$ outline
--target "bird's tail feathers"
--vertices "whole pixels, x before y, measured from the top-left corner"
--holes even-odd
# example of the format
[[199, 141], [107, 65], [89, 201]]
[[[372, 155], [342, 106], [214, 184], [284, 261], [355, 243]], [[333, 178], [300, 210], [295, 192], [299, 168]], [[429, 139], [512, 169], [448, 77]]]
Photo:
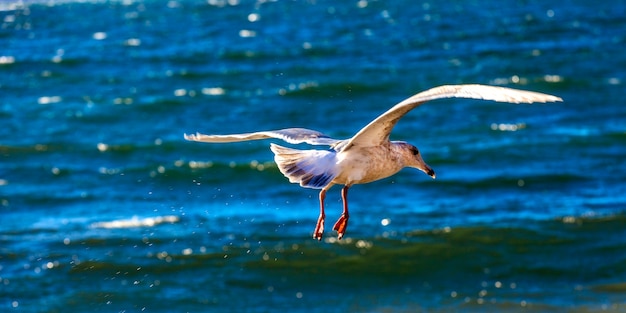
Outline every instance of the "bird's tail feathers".
[[300, 150], [283, 147], [272, 143], [269, 147], [275, 155], [275, 161], [281, 173], [293, 183], [298, 183], [304, 187], [320, 189], [328, 185], [336, 176], [336, 160], [334, 151], [316, 150]]

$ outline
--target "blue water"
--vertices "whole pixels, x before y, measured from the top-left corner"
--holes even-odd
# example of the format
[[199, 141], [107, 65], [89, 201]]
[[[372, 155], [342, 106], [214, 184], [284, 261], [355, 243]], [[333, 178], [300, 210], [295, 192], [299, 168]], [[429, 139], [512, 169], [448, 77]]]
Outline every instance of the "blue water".
[[[0, 11], [0, 311], [33, 312], [337, 312], [496, 311], [569, 312], [626, 311], [626, 105], [624, 98], [626, 75], [626, 4], [622, 1], [258, 1], [45, 1], [1, 1]], [[185, 141], [182, 133], [233, 133], [298, 126], [315, 129], [337, 138], [347, 138], [396, 103], [413, 94], [441, 84], [479, 83], [546, 92], [563, 98], [565, 102], [540, 105], [518, 105], [459, 99], [430, 102], [401, 119], [392, 138], [417, 144], [426, 162], [437, 171], [437, 180], [409, 168], [388, 179], [350, 189], [351, 217], [346, 238], [338, 242], [330, 229], [341, 210], [340, 187], [332, 188], [327, 197], [327, 233], [321, 243], [310, 238], [318, 215], [317, 191], [289, 184], [274, 165], [268, 141], [210, 145]]]

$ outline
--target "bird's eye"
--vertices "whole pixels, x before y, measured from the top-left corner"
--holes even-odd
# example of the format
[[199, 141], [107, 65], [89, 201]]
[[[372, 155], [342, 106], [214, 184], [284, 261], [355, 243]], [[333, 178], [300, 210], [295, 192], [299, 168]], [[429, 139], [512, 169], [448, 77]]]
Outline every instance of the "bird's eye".
[[410, 150], [412, 150], [413, 155], [418, 155], [419, 153], [418, 149], [414, 147]]

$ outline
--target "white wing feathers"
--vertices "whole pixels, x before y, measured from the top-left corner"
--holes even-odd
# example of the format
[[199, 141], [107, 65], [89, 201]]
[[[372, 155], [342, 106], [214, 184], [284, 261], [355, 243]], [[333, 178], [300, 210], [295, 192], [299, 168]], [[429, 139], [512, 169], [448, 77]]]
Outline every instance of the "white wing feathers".
[[207, 135], [198, 133], [189, 135], [185, 134], [184, 136], [185, 140], [212, 143], [220, 143], [237, 142], [254, 140], [269, 139], [271, 138], [280, 139], [292, 144], [306, 143], [313, 145], [333, 145], [339, 141], [317, 131], [303, 128], [289, 128], [286, 129], [248, 133], [224, 135]]
[[270, 148], [275, 155], [275, 161], [279, 169], [284, 176], [288, 178], [291, 183], [298, 183], [303, 187], [314, 188], [319, 189], [329, 185], [337, 175], [337, 161], [335, 152], [328, 150], [299, 150], [284, 147], [271, 143]]
[[546, 94], [503, 87], [483, 85], [471, 84], [469, 85], [446, 85], [433, 88], [417, 94], [399, 103], [399, 105], [404, 103], [421, 102], [443, 98], [466, 98], [486, 100], [490, 100], [499, 102], [518, 103], [532, 103], [537, 102], [544, 103], [548, 102], [563, 101], [558, 97]]
[[521, 103], [529, 103], [538, 102], [543, 103], [548, 102], [563, 101], [558, 97], [541, 93], [494, 86], [478, 85], [444, 85], [427, 90], [402, 101], [378, 117], [362, 129], [346, 143], [346, 150], [354, 145], [365, 146], [376, 146], [381, 144], [389, 139], [389, 135], [399, 119], [413, 109], [425, 102], [432, 100], [446, 98], [466, 98], [497, 101], [498, 102]]

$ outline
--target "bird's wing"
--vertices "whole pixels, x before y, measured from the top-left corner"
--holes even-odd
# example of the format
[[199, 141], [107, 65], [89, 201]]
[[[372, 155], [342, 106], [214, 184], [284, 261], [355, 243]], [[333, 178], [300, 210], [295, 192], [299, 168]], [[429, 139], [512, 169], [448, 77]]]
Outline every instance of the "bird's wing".
[[563, 101], [558, 97], [541, 93], [501, 87], [471, 84], [473, 85], [448, 85], [436, 87], [417, 94], [397, 104], [364, 127], [352, 138], [347, 140], [345, 144], [346, 149], [355, 145], [362, 146], [377, 146], [387, 141], [392, 130], [400, 118], [416, 107], [427, 101], [444, 98], [466, 98], [488, 100], [500, 102], [519, 103], [548, 102]]
[[237, 134], [223, 135], [207, 135], [198, 133], [189, 135], [184, 133], [185, 140], [212, 143], [223, 143], [256, 140], [273, 138], [280, 139], [292, 144], [307, 143], [313, 145], [333, 145], [341, 140], [334, 139], [320, 132], [313, 130], [301, 128], [289, 128], [286, 129]]

